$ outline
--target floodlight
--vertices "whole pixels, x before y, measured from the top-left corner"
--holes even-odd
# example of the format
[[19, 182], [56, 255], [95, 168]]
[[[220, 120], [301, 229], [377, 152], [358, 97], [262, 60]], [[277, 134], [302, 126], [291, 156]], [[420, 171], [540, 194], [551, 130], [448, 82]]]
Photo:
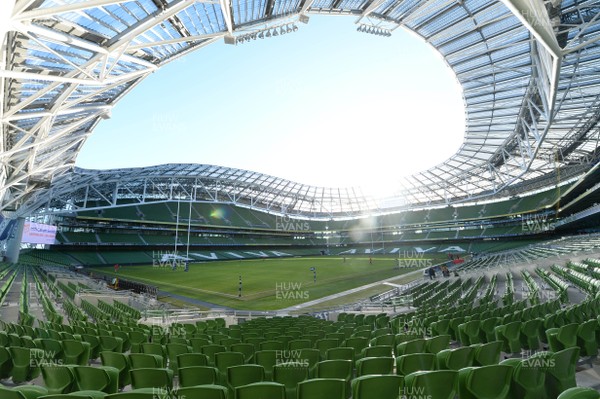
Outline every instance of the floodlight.
[[271, 32], [268, 30], [267, 29], [265, 36], [265, 37], [269, 38], [267, 37], [271, 37]]
[[298, 31], [298, 27], [294, 24], [293, 26], [293, 30], [294, 32]]
[[258, 38], [263, 39], [264, 39], [264, 31], [262, 31], [258, 34]]
[[272, 34], [272, 36], [278, 36], [279, 34], [276, 27], [275, 29], [274, 27]]

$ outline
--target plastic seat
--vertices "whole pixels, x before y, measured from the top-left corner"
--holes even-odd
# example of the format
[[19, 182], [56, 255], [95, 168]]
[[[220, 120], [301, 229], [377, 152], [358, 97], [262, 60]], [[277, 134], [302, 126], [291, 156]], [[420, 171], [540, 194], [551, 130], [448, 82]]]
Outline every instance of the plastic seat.
[[355, 357], [355, 352], [353, 348], [349, 347], [339, 347], [335, 348], [331, 348], [327, 350], [326, 355], [326, 360], [335, 360], [339, 359], [346, 360], [350, 360], [354, 364]]
[[100, 336], [98, 337], [100, 344], [100, 351], [110, 351], [122, 353], [123, 351], [123, 339], [115, 336]]
[[557, 352], [543, 352], [532, 356], [533, 359], [540, 358], [547, 360], [541, 363], [546, 372], [546, 377], [545, 386], [548, 397], [556, 397], [565, 390], [576, 386], [576, 366], [580, 351], [578, 347], [570, 347]]
[[215, 354], [221, 352], [226, 352], [226, 347], [222, 345], [212, 344], [211, 345], [207, 345], [202, 347], [200, 352], [208, 356], [210, 366], [215, 366]]
[[530, 350], [538, 350], [540, 346], [540, 342], [539, 331], [544, 321], [540, 318], [524, 321], [521, 327], [520, 337], [521, 347]]
[[510, 389], [510, 397], [526, 399], [542, 399], [546, 397], [545, 378], [545, 372], [543, 368], [536, 366], [535, 361], [531, 361], [528, 359], [520, 359], [514, 358], [504, 360], [499, 364], [513, 366], [513, 371]]
[[77, 389], [79, 391], [100, 391], [108, 394], [118, 392], [118, 380], [119, 372], [117, 368], [101, 366], [99, 367], [85, 366], [73, 366], [73, 373], [75, 377]]
[[370, 341], [370, 345], [372, 346], [376, 346], [385, 345], [394, 346], [396, 337], [392, 334], [385, 334], [383, 335], [377, 336], [371, 339]]
[[41, 366], [41, 374], [46, 388], [49, 394], [62, 394], [74, 391], [76, 379], [72, 369], [68, 366], [49, 365], [45, 366]]
[[261, 382], [265, 380], [265, 371], [263, 366], [252, 364], [246, 364], [227, 368], [227, 386], [229, 389], [230, 397], [233, 397], [236, 388], [240, 386], [246, 385], [257, 382]]
[[4, 379], [9, 378], [13, 367], [12, 357], [10, 353], [7, 348], [0, 346], [0, 379]]
[[63, 358], [64, 364], [77, 365], [87, 365], [90, 359], [91, 349], [91, 345], [89, 342], [74, 340], [64, 340], [61, 342], [63, 349]]
[[265, 381], [272, 381], [273, 368], [278, 362], [278, 355], [280, 358], [279, 352], [274, 350], [264, 350], [255, 352], [254, 356], [254, 360], [256, 364], [263, 366], [265, 371]]
[[[227, 388], [219, 385], [202, 385], [198, 386], [188, 387], [183, 387], [178, 389], [173, 396], [177, 398], [186, 398], [193, 399], [191, 398], [214, 399], [233, 399], [233, 396], [228, 396], [228, 392]], [[122, 399], [120, 398], [114, 398], [117, 399]], [[125, 399], [130, 399], [128, 398], [122, 398]]]
[[481, 343], [480, 332], [480, 320], [469, 320], [468, 322], [462, 323], [458, 325], [458, 333], [459, 339], [462, 345], [466, 346], [474, 344]]
[[585, 356], [596, 357], [598, 354], [598, 342], [596, 339], [596, 331], [598, 328], [598, 324], [596, 319], [590, 319], [580, 324], [577, 330], [577, 345], [580, 349], [580, 355]]
[[347, 383], [344, 379], [328, 378], [315, 378], [306, 380], [297, 384], [297, 399], [345, 399], [350, 395], [346, 393]]
[[415, 397], [433, 399], [454, 399], [458, 391], [458, 378], [459, 372], [454, 370], [434, 370], [432, 371], [418, 371], [404, 376], [404, 385], [400, 397], [410, 398]]
[[98, 337], [98, 336], [90, 334], [81, 334], [81, 338], [83, 342], [87, 342], [90, 346], [89, 351], [89, 358], [90, 360], [94, 360], [98, 358], [101, 350], [100, 341]]
[[521, 321], [515, 321], [507, 324], [500, 325], [495, 328], [496, 340], [503, 341], [503, 351], [507, 353], [519, 353], [521, 350], [520, 336], [521, 332]]
[[5, 399], [37, 399], [43, 396], [48, 394], [47, 390], [43, 387], [27, 385], [10, 388], [0, 386], [0, 398]]
[[180, 387], [186, 387], [198, 385], [211, 384], [219, 384], [219, 371], [217, 368], [208, 366], [190, 366], [188, 367], [178, 367], [178, 381]]
[[116, 368], [119, 372], [119, 389], [123, 389], [123, 388], [131, 383], [129, 371], [130, 371], [130, 365], [129, 358], [125, 354], [118, 352], [104, 351], [100, 353], [100, 358], [103, 366], [108, 366]]
[[447, 334], [440, 335], [433, 337], [425, 339], [425, 351], [429, 353], [436, 354], [442, 350], [450, 348], [449, 347], [451, 336]]
[[283, 342], [275, 340], [266, 340], [268, 341], [263, 341], [259, 343], [259, 350], [272, 350], [283, 351], [286, 347], [286, 346]]
[[475, 353], [475, 348], [471, 347], [458, 347], [460, 348], [442, 350], [436, 354], [437, 369], [444, 370], [455, 370], [457, 371], [463, 368], [472, 366]]
[[461, 399], [510, 399], [510, 395], [511, 379], [513, 371], [513, 367], [506, 365], [489, 365], [491, 366], [473, 367], [467, 367], [460, 370], [459, 375], [458, 394]]
[[421, 371], [434, 370], [436, 363], [436, 355], [429, 353], [414, 353], [399, 356], [395, 358], [396, 368], [396, 374], [404, 376], [417, 371]]
[[165, 346], [159, 343], [155, 342], [149, 342], [141, 344], [141, 353], [147, 354], [151, 354], [161, 356], [163, 360], [163, 364], [162, 367], [166, 367], [168, 358]]
[[11, 356], [13, 365], [11, 372], [12, 381], [17, 384], [30, 381], [40, 375], [40, 369], [39, 365], [44, 362], [44, 352], [39, 349], [16, 347], [9, 347], [8, 350]]
[[166, 368], [135, 368], [130, 370], [132, 389], [148, 388], [165, 389], [170, 390], [173, 386], [173, 370]]
[[235, 389], [235, 399], [258, 399], [262, 398], [267, 399], [286, 399], [285, 385], [274, 382], [259, 382], [241, 386]]
[[288, 363], [275, 365], [273, 371], [273, 381], [285, 385], [286, 399], [296, 399], [297, 389], [297, 384], [309, 378], [309, 365], [301, 362], [295, 363]]
[[557, 399], [600, 399], [600, 392], [592, 388], [586, 387], [574, 387], [568, 389], [564, 391], [559, 395]]
[[465, 319], [465, 318], [461, 316], [462, 317], [455, 317], [451, 319], [450, 318], [448, 332], [451, 336], [452, 337], [452, 341], [459, 341], [460, 339], [459, 327], [458, 326], [463, 323], [464, 323]]
[[416, 339], [400, 343], [396, 346], [396, 350], [395, 352], [397, 356], [405, 355], [406, 354], [421, 353], [425, 352], [426, 340], [421, 338], [420, 339]]
[[307, 339], [293, 339], [295, 340], [290, 340], [288, 343], [288, 349], [291, 350], [297, 350], [305, 348], [312, 348], [313, 346], [311, 340]]
[[351, 361], [347, 360], [326, 360], [317, 363], [314, 370], [314, 378], [326, 378], [343, 379], [347, 384], [345, 391], [347, 395], [351, 395], [350, 384], [353, 374], [353, 366]]
[[354, 357], [355, 359], [359, 358], [362, 351], [364, 349], [369, 346], [369, 342], [367, 338], [361, 337], [350, 337], [345, 340], [342, 344], [343, 347], [349, 347], [353, 348], [354, 352]]
[[43, 350], [45, 359], [55, 364], [63, 364], [64, 358], [64, 352], [62, 343], [58, 340], [47, 338], [38, 338], [34, 340], [34, 341], [38, 348]]
[[177, 356], [183, 354], [190, 353], [192, 348], [186, 344], [180, 343], [169, 343], [165, 345], [165, 347], [167, 354], [168, 362], [168, 366], [176, 375], [178, 366], [177, 363]]
[[199, 353], [201, 352], [201, 348], [204, 346], [210, 345], [211, 343], [210, 339], [206, 338], [196, 337], [194, 337], [189, 339], [190, 346], [192, 347], [192, 351], [195, 352]]
[[316, 349], [312, 348], [305, 348], [300, 350], [300, 353], [298, 359], [299, 361], [307, 363], [309, 367], [310, 376], [314, 375], [314, 371], [317, 363], [321, 361], [320, 358], [320, 352]]
[[394, 358], [390, 357], [368, 357], [360, 359], [356, 362], [356, 375], [360, 376], [372, 374], [392, 374], [394, 365]]
[[246, 363], [249, 363], [253, 358], [255, 350], [253, 345], [252, 344], [244, 343], [237, 343], [229, 346], [229, 350], [233, 352], [238, 352], [243, 353], [245, 360]]
[[492, 341], [487, 343], [482, 344], [478, 344], [472, 345], [474, 351], [473, 366], [483, 366], [497, 364], [499, 363], [503, 344], [502, 341]]
[[219, 372], [219, 381], [221, 385], [226, 385], [227, 381], [227, 368], [233, 366], [241, 365], [245, 364], [245, 358], [243, 353], [237, 352], [219, 352], [215, 354], [215, 365]]
[[318, 339], [315, 343], [315, 348], [318, 349], [321, 355], [321, 359], [324, 360], [326, 359], [326, 353], [328, 349], [335, 348], [339, 347], [339, 343], [337, 339], [333, 338], [321, 338], [323, 339]]
[[139, 353], [130, 353], [129, 355], [130, 369], [139, 368], [160, 368], [164, 367], [164, 362], [162, 356], [153, 354]]
[[556, 352], [560, 351], [564, 349], [572, 347], [577, 346], [577, 332], [580, 325], [575, 323], [570, 323], [558, 328], [553, 328], [546, 331], [547, 340], [551, 351]]
[[78, 394], [72, 393], [70, 394], [54, 394], [44, 395], [37, 398], [39, 399], [95, 399], [94, 396], [82, 394]]
[[432, 322], [430, 325], [431, 330], [434, 335], [448, 335], [449, 333], [449, 327], [450, 319], [439, 319], [439, 320]]
[[480, 339], [483, 344], [488, 342], [495, 341], [496, 339], [495, 331], [495, 327], [500, 324], [500, 319], [497, 317], [491, 317], [481, 320], [479, 327], [480, 335]]
[[141, 331], [134, 330], [129, 332], [128, 331], [128, 335], [130, 344], [130, 353], [140, 353], [142, 349], [141, 348], [142, 344], [149, 342], [149, 338], [147, 334]]
[[402, 376], [389, 374], [391, 375], [365, 375], [357, 377], [352, 380], [352, 399], [369, 399], [373, 398], [382, 399], [397, 399], [401, 390], [403, 378]]
[[208, 356], [201, 353], [185, 353], [177, 356], [176, 360], [178, 367], [207, 366], [208, 364]]
[[386, 346], [371, 346], [364, 349], [361, 353], [361, 358], [368, 357], [393, 357], [393, 347], [388, 345]]

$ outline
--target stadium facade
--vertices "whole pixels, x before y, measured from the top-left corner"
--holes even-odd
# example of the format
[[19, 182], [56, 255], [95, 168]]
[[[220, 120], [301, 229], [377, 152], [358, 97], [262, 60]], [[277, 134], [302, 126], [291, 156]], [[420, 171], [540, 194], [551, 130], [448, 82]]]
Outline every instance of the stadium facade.
[[[475, 205], [485, 212], [485, 204], [553, 191], [551, 200], [531, 212], [565, 218], [565, 225], [595, 216], [600, 107], [599, 32], [600, 3], [593, 1], [516, 1], [322, 0], [252, 2], [180, 0], [99, 0], [89, 1], [13, 0], [3, 3], [1, 82], [2, 87], [1, 132], [0, 209], [7, 220], [39, 212], [64, 214], [128, 205], [126, 201], [192, 201], [224, 203], [304, 220], [332, 220], [439, 209], [454, 209], [451, 220], [462, 220], [456, 209]], [[415, 33], [439, 52], [461, 85], [466, 109], [465, 141], [455, 155], [432, 168], [404, 179], [394, 200], [372, 198], [355, 188], [332, 188], [314, 187], [248, 171], [207, 165], [166, 165], [149, 168], [103, 171], [75, 169], [75, 156], [98, 122], [110, 117], [111, 108], [144, 78], [163, 65], [202, 47], [221, 41], [231, 44], [254, 40], [268, 34], [285, 34], [309, 22], [311, 14], [354, 16], [359, 31], [386, 36], [401, 27]], [[512, 218], [513, 211], [497, 215]], [[430, 221], [424, 217], [419, 223], [426, 226]]]

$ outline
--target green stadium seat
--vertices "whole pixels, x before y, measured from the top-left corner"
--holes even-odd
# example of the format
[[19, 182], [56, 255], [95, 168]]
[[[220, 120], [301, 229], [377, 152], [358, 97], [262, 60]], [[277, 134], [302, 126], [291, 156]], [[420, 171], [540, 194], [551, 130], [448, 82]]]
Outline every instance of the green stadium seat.
[[396, 365], [396, 374], [400, 375], [405, 376], [414, 372], [419, 371], [426, 371], [435, 369], [436, 361], [436, 355], [429, 353], [413, 353], [396, 357], [395, 361]]
[[391, 375], [367, 375], [359, 376], [352, 380], [352, 399], [368, 399], [372, 398], [383, 399], [396, 399], [402, 397], [402, 387], [403, 377], [389, 374]]
[[383, 374], [392, 374], [394, 366], [394, 358], [390, 357], [366, 357], [356, 361], [356, 375], [359, 376], [374, 374], [380, 375]]
[[41, 365], [41, 374], [44, 382], [44, 386], [46, 387], [48, 394], [63, 394], [71, 392], [74, 390], [76, 381], [72, 367], [64, 365]]
[[455, 370], [457, 371], [463, 368], [472, 366], [475, 353], [475, 348], [471, 347], [458, 347], [460, 348], [442, 350], [436, 354], [436, 359], [437, 369], [442, 370]]
[[528, 359], [523, 359], [514, 358], [504, 360], [499, 364], [513, 366], [513, 371], [510, 390], [510, 396], [515, 398], [530, 399], [546, 398], [545, 377], [545, 372], [542, 367], [535, 366], [535, 362], [532, 362]]
[[[219, 385], [199, 385], [201, 386], [185, 387], [179, 388], [174, 395], [178, 398], [186, 398], [193, 399], [191, 398], [214, 399], [233, 399], [233, 396], [228, 396], [228, 392], [227, 388]], [[122, 399], [120, 398], [114, 398], [117, 399]], [[130, 399], [128, 398], [122, 398], [125, 399]]]
[[414, 339], [409, 341], [401, 342], [396, 347], [395, 355], [399, 356], [407, 354], [421, 353], [425, 352], [426, 340], [422, 338], [418, 339]]
[[208, 366], [189, 366], [187, 367], [178, 367], [178, 381], [180, 387], [187, 387], [199, 385], [212, 384], [219, 384], [219, 371], [217, 368]]
[[559, 395], [557, 399], [600, 399], [600, 392], [592, 388], [586, 387], [574, 387], [568, 389], [564, 391]]
[[325, 378], [314, 378], [298, 383], [297, 386], [297, 399], [345, 399], [350, 395], [346, 393], [347, 382], [345, 379]]
[[227, 381], [227, 368], [232, 366], [236, 366], [245, 364], [245, 358], [243, 353], [239, 352], [219, 352], [215, 354], [215, 365], [219, 372], [219, 380], [221, 385], [226, 385]]
[[74, 340], [63, 340], [62, 343], [64, 358], [64, 363], [72, 365], [87, 365], [90, 359], [91, 351], [91, 346], [89, 342]]
[[130, 364], [128, 356], [120, 352], [102, 351], [100, 354], [100, 358], [103, 366], [107, 366], [116, 368], [119, 372], [119, 377], [118, 381], [119, 389], [123, 389], [123, 388], [131, 383], [129, 371], [130, 371]]
[[230, 397], [234, 396], [235, 388], [257, 382], [261, 382], [265, 380], [265, 370], [263, 366], [252, 364], [246, 364], [227, 368], [227, 386], [229, 389]]
[[258, 399], [262, 398], [275, 399], [286, 399], [285, 385], [274, 382], [259, 382], [236, 387], [235, 392], [235, 399]]
[[416, 396], [431, 399], [454, 399], [458, 392], [458, 371], [452, 370], [434, 370], [432, 371], [418, 371], [404, 376], [404, 383], [400, 397], [405, 397], [407, 398]]
[[510, 399], [511, 380], [513, 371], [513, 367], [506, 365], [489, 365], [491, 366], [473, 367], [467, 367], [460, 370], [459, 375], [458, 394], [461, 399]]
[[286, 399], [296, 399], [297, 393], [297, 384], [309, 378], [309, 365], [301, 362], [294, 363], [289, 361], [288, 363], [275, 365], [273, 371], [273, 381], [285, 385]]
[[99, 366], [100, 367], [86, 366], [73, 366], [73, 373], [75, 377], [77, 389], [79, 391], [100, 391], [107, 394], [116, 393], [118, 390], [118, 382], [119, 370], [113, 367]]
[[438, 335], [430, 338], [425, 339], [425, 352], [436, 354], [444, 349], [448, 349], [450, 344], [451, 336], [447, 334], [442, 335]]
[[473, 366], [484, 366], [491, 365], [499, 363], [503, 345], [502, 341], [492, 341], [482, 344], [470, 345], [475, 349], [474, 351]]

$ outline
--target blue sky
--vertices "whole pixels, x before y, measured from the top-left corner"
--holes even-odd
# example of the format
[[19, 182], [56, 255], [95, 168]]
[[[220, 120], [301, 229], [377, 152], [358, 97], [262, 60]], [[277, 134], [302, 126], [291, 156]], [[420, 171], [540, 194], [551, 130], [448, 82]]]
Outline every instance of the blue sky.
[[383, 187], [393, 187], [399, 176], [416, 172], [441, 162], [458, 150], [464, 134], [464, 107], [459, 86], [453, 74], [436, 52], [415, 35], [398, 28], [390, 38], [356, 32], [355, 17], [311, 16], [309, 24], [298, 24], [298, 32], [232, 46], [218, 42], [171, 63], [149, 76], [115, 106], [111, 119], [101, 122], [81, 150], [76, 164], [81, 167], [101, 169], [155, 165], [166, 163], [204, 163], [247, 169], [317, 186], [363, 186], [367, 192], [384, 193]]

